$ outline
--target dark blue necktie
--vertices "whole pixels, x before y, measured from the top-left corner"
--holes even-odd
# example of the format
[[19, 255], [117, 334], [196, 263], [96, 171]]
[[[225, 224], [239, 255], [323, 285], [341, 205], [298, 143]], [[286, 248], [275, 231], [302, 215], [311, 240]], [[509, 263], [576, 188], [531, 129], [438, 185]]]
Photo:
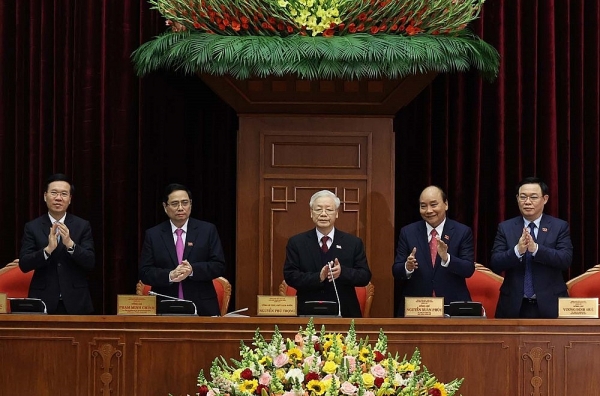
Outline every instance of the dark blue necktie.
[[[528, 249], [525, 253], [525, 265], [524, 288], [524, 295], [528, 298], [532, 298], [535, 293], [533, 285], [532, 266], [532, 255]], [[531, 221], [528, 226], [530, 234], [534, 241], [536, 241], [535, 234], [534, 229], [535, 231], [535, 224]]]

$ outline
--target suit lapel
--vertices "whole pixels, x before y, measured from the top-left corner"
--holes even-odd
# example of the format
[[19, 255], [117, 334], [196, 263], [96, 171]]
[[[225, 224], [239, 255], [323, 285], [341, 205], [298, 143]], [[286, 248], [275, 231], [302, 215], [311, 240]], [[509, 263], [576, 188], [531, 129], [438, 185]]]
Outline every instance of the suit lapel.
[[544, 215], [543, 214], [540, 222], [540, 226], [538, 230], [538, 234], [536, 240], [537, 244], [544, 245], [547, 236], [551, 230], [551, 220], [548, 216]]
[[[431, 262], [431, 256], [429, 252], [429, 244], [426, 225], [425, 221], [421, 221], [418, 226], [417, 247], [417, 256], [425, 257], [427, 261], [418, 260], [417, 258], [417, 262], [426, 262], [429, 268], [433, 268], [433, 264]], [[419, 255], [419, 252], [423, 252], [423, 255]], [[419, 267], [422, 268], [421, 264]]]
[[162, 228], [161, 233], [161, 237], [169, 255], [170, 256], [175, 268], [179, 264], [177, 261], [177, 257], [174, 240], [173, 234], [171, 229], [171, 225], [169, 221], [167, 221]]
[[196, 240], [199, 235], [199, 229], [197, 224], [189, 219], [188, 222], [187, 230], [184, 249], [183, 258], [184, 260], [188, 258], [192, 250]]

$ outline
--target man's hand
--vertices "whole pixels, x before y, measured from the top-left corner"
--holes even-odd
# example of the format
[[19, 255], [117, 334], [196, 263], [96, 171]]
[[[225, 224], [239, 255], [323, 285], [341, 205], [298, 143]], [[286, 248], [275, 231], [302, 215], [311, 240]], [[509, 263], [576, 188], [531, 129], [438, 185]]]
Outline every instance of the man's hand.
[[66, 247], [71, 248], [74, 246], [74, 243], [70, 237], [70, 233], [68, 228], [65, 224], [56, 222], [58, 223], [54, 223], [59, 226], [57, 228], [60, 235], [63, 243]]
[[437, 252], [438, 254], [441, 258], [443, 262], [447, 262], [448, 260], [448, 246], [438, 235], [437, 237], [436, 237], [438, 241], [437, 248]]
[[48, 244], [46, 248], [44, 250], [49, 254], [51, 254], [56, 248], [58, 244], [57, 231], [56, 231], [58, 227], [59, 223], [54, 223], [50, 228], [50, 229], [48, 237]]
[[411, 253], [407, 258], [405, 266], [406, 270], [411, 272], [418, 268], [418, 263], [415, 257], [416, 251], [416, 247], [414, 247]]
[[527, 227], [524, 227], [522, 233], [522, 234], [518, 241], [517, 245], [517, 249], [520, 255], [523, 255], [528, 250], [530, 242], [532, 242], [532, 239], [527, 229]]
[[170, 272], [170, 278], [172, 282], [180, 282], [187, 278], [192, 272], [192, 267], [190, 263], [186, 260], [184, 260], [179, 266]]

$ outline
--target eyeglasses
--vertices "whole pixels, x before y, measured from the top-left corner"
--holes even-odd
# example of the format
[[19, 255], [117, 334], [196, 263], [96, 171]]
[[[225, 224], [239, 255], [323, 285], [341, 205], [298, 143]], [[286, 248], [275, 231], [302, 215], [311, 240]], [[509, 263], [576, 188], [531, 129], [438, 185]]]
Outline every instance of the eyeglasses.
[[533, 195], [529, 196], [523, 194], [518, 196], [519, 201], [524, 202], [525, 202], [529, 199], [533, 203], [537, 202], [540, 198], [541, 197], [537, 195]]
[[334, 214], [336, 211], [335, 209], [323, 208], [313, 208], [312, 211], [314, 214], [319, 215], [324, 212], [329, 216]]
[[63, 199], [65, 199], [69, 197], [70, 193], [65, 191], [60, 192], [56, 191], [53, 190], [48, 193], [52, 198], [55, 198], [60, 195]]
[[180, 205], [184, 208], [188, 208], [192, 201], [186, 200], [182, 201], [174, 201], [167, 204], [173, 209], [177, 209]]

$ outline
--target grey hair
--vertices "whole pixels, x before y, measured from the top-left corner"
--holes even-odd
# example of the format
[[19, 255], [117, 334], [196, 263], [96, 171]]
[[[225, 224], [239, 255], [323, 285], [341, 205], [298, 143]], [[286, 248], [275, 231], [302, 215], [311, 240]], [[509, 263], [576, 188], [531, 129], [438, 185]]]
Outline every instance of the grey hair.
[[316, 199], [320, 198], [321, 197], [329, 197], [333, 199], [334, 201], [336, 210], [339, 209], [340, 204], [340, 200], [334, 193], [329, 190], [321, 190], [312, 195], [309, 204], [310, 209], [313, 209], [313, 205]]

